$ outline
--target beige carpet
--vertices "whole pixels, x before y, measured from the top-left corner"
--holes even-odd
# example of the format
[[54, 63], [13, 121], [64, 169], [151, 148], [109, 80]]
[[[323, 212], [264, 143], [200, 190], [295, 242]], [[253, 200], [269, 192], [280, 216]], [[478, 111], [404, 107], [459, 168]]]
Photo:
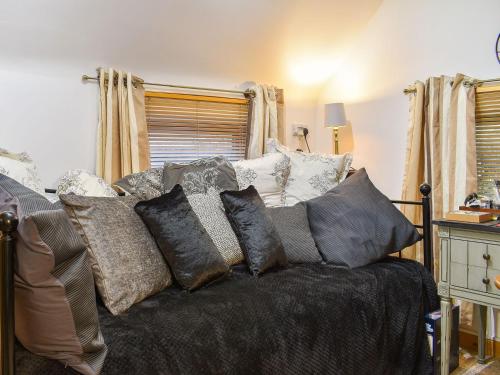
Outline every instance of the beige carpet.
[[489, 375], [500, 375], [500, 358], [493, 359], [489, 361], [485, 364], [481, 364], [477, 363], [476, 358], [476, 353], [470, 353], [462, 349], [460, 351], [459, 368], [453, 371], [452, 375], [472, 375], [476, 374]]

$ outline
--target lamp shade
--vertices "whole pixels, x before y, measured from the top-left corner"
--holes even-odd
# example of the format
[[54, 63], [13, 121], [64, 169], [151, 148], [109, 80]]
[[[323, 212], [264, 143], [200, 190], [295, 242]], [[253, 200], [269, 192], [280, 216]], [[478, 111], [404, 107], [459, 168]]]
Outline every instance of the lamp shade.
[[330, 103], [325, 105], [325, 127], [341, 127], [347, 125], [346, 116], [345, 114], [344, 103]]

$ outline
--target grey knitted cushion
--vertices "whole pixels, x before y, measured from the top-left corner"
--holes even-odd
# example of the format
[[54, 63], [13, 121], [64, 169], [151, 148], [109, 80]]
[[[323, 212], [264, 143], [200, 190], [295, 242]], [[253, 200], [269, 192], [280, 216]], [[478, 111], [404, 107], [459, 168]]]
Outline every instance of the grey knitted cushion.
[[414, 226], [406, 218], [371, 182], [364, 167], [324, 195], [307, 201], [307, 207], [310, 226], [313, 237], [323, 258], [329, 263], [350, 267], [359, 267], [376, 261], [391, 253], [396, 252], [417, 242], [421, 237]]
[[323, 262], [314, 242], [309, 226], [307, 215], [307, 209], [304, 203], [301, 202], [293, 206], [287, 207], [266, 208], [280, 236], [284, 247], [285, 252], [290, 263], [312, 263]]

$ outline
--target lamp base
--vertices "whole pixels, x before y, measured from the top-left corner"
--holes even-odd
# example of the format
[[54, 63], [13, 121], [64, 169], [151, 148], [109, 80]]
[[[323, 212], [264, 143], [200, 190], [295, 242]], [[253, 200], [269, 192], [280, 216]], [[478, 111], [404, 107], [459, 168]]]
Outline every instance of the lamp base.
[[339, 129], [338, 127], [334, 127], [333, 130], [333, 149], [335, 155], [339, 154]]

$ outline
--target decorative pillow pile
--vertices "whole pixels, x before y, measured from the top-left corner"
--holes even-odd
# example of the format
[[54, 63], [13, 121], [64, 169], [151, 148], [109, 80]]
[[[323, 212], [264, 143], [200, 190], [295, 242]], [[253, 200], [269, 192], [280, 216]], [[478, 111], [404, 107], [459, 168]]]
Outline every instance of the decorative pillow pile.
[[290, 160], [287, 155], [280, 153], [271, 153], [259, 158], [239, 161], [232, 163], [236, 172], [236, 176], [240, 190], [246, 189], [248, 186], [253, 185], [259, 193], [266, 206], [277, 207], [284, 205], [284, 196], [283, 194], [290, 171]]
[[317, 249], [310, 230], [306, 206], [304, 202], [300, 202], [293, 206], [287, 207], [281, 207], [267, 208], [267, 212], [271, 217], [283, 244], [285, 252], [290, 263], [318, 263], [322, 262], [322, 258]]
[[152, 168], [145, 171], [128, 175], [117, 181], [112, 184], [124, 192], [133, 195], [142, 200], [151, 199], [160, 196], [163, 191], [163, 184], [162, 180], [163, 174], [163, 168]]
[[229, 271], [228, 267], [211, 238], [192, 209], [180, 185], [175, 185], [171, 191], [159, 197], [137, 203], [135, 209], [144, 221], [156, 240], [159, 247], [173, 272], [175, 278], [183, 288], [190, 290], [196, 289], [210, 282], [225, 276]]
[[13, 153], [0, 148], [0, 173], [13, 179], [28, 188], [42, 195], [44, 194], [44, 189], [41, 180], [40, 180], [36, 166], [30, 156], [26, 153]]
[[115, 197], [118, 195], [116, 191], [101, 178], [84, 170], [78, 169], [67, 171], [60, 180], [56, 191], [56, 195], [73, 193], [74, 194], [83, 196], [104, 197]]
[[95, 375], [100, 373], [107, 351], [99, 326], [93, 277], [88, 253], [82, 240], [71, 224], [65, 212], [39, 194], [27, 188], [4, 175], [0, 175], [0, 211], [12, 211], [18, 215], [19, 221], [16, 246], [15, 292], [15, 305], [16, 315], [15, 334], [23, 346], [35, 354], [58, 360], [85, 375]]
[[83, 239], [90, 255], [91, 264], [97, 288], [106, 307], [115, 315], [126, 311], [129, 307], [158, 292], [171, 284], [171, 276], [167, 266], [153, 238], [139, 216], [134, 212], [134, 206], [140, 201], [135, 197], [131, 196], [123, 197], [89, 197], [70, 195], [59, 196], [73, 224]]
[[369, 264], [411, 245], [422, 238], [413, 224], [374, 186], [363, 168], [356, 172], [342, 183], [322, 196], [308, 201], [307, 207], [310, 226], [313, 237], [324, 259], [329, 263], [353, 268]]
[[254, 187], [251, 184], [247, 189], [239, 191], [225, 191], [220, 194], [226, 213], [239, 241], [249, 268], [253, 275], [259, 275], [272, 268], [287, 266], [287, 259], [280, 236], [273, 223], [271, 218], [267, 212], [263, 201]]
[[184, 164], [166, 163], [164, 167], [163, 180], [165, 191], [169, 191], [177, 184], [181, 185], [184, 193], [200, 221], [223, 257], [227, 264], [231, 265], [239, 263], [243, 260], [243, 254], [238, 242], [224, 211], [219, 193], [225, 190], [238, 190], [238, 185], [235, 171], [231, 163], [221, 156], [211, 157]]

